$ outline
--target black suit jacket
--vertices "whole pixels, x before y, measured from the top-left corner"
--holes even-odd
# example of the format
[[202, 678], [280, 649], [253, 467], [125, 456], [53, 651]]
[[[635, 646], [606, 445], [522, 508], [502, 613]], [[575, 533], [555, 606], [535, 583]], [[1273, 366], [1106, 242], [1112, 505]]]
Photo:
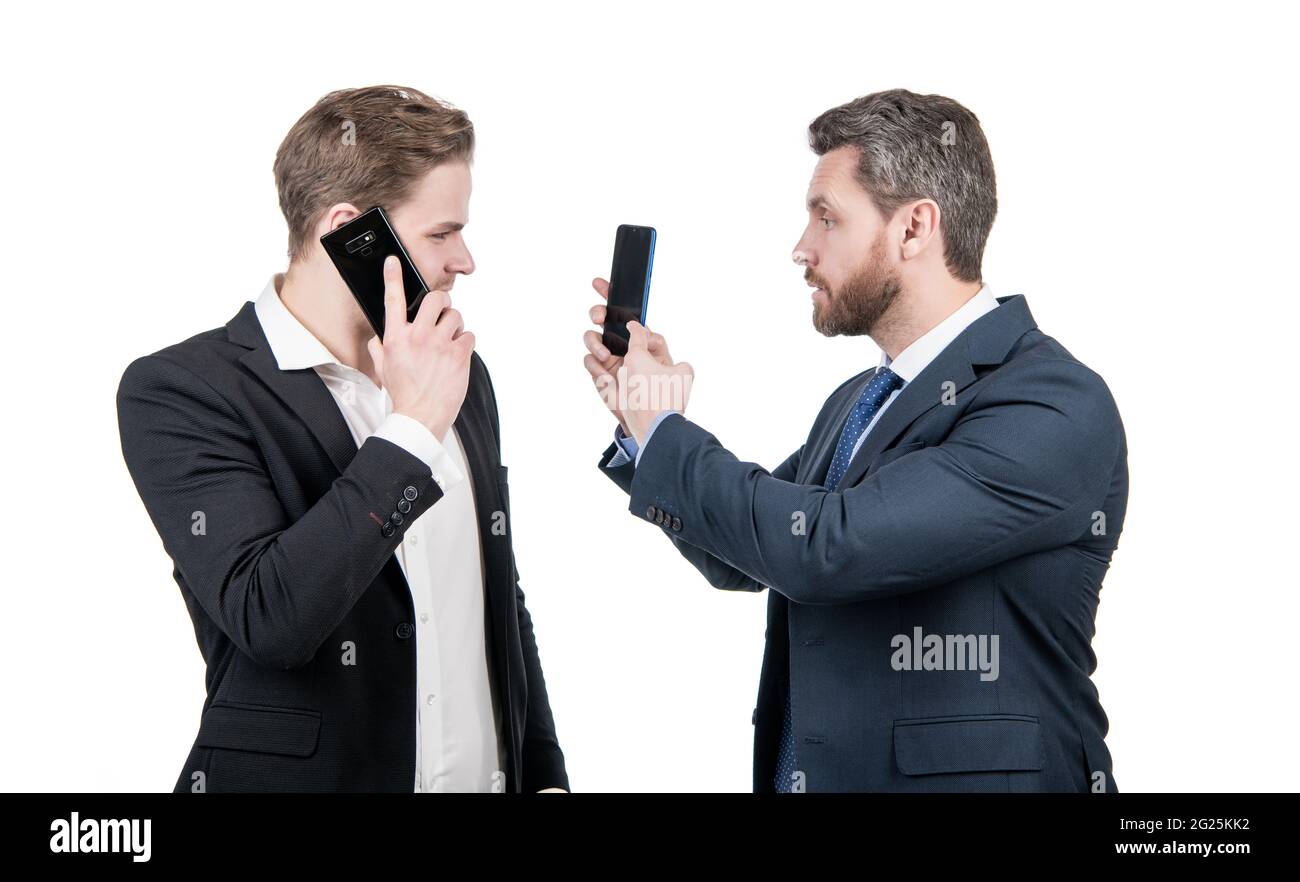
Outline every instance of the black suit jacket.
[[[1090, 676], [1097, 664], [1091, 645], [1101, 583], [1121, 533], [1128, 491], [1125, 436], [1117, 408], [1103, 380], [1037, 327], [1023, 297], [1016, 295], [971, 324], [898, 394], [866, 437], [834, 493], [822, 487], [842, 428], [875, 369], [846, 380], [827, 400], [804, 444], [771, 473], [730, 453], [706, 430], [678, 414], [662, 420], [637, 463], [604, 471], [631, 495], [630, 511], [658, 525], [717, 589], [769, 591], [767, 638], [754, 720], [754, 789], [771, 792], [781, 716], [781, 684], [788, 676], [797, 766], [807, 791], [1115, 791], [1105, 736], [1108, 724]], [[944, 670], [896, 668], [896, 636], [916, 637], [928, 638], [998, 637], [999, 674], [988, 681], [956, 654]]]
[[[416, 653], [412, 596], [394, 552], [408, 526], [442, 496], [425, 462], [395, 444], [372, 435], [358, 448], [333, 397], [313, 369], [279, 371], [250, 301], [228, 324], [133, 361], [122, 375], [117, 398], [123, 457], [169, 556], [207, 666], [207, 693], [195, 742], [175, 785], [176, 791], [191, 791], [201, 779], [207, 791], [412, 791], [415, 775]], [[511, 545], [506, 467], [500, 463], [497, 405], [483, 360], [474, 354], [465, 402], [455, 423], [469, 462], [485, 565], [485, 625], [491, 686], [507, 760], [502, 787], [509, 792], [568, 786], [530, 618], [519, 585]], [[412, 505], [400, 524], [385, 528], [403, 497]], [[494, 511], [505, 513], [507, 529], [492, 531]], [[343, 665], [344, 643], [355, 647], [355, 664]]]

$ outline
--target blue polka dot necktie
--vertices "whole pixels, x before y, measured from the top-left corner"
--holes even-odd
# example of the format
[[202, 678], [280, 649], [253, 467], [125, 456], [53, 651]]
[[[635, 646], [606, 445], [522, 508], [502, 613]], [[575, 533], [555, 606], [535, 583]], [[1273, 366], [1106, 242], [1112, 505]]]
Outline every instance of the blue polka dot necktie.
[[[903, 383], [903, 379], [887, 367], [880, 367], [867, 384], [844, 425], [824, 483], [825, 488], [834, 490], [846, 472], [859, 438], [881, 407]], [[783, 719], [774, 778], [775, 791], [780, 792], [791, 792], [796, 763], [794, 747], [791, 705], [789, 698], [788, 675], [782, 684]]]
[[859, 438], [881, 407], [889, 398], [894, 391], [903, 385], [903, 379], [887, 367], [880, 367], [866, 386], [843, 427], [836, 450], [825, 480], [825, 487], [834, 491], [846, 471]]

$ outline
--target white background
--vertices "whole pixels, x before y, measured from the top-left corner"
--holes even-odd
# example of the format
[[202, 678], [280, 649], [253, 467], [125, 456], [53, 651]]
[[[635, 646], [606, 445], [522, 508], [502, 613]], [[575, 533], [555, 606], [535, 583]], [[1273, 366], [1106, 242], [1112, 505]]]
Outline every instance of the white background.
[[713, 591], [594, 466], [613, 429], [581, 365], [591, 277], [607, 275], [616, 224], [653, 224], [659, 231], [649, 322], [697, 372], [689, 414], [742, 458], [773, 468], [801, 443], [827, 393], [879, 357], [869, 338], [825, 339], [812, 329], [807, 286], [789, 256], [806, 219], [802, 202], [814, 163], [805, 127], [821, 111], [870, 91], [898, 87], [953, 96], [979, 115], [996, 161], [1000, 210], [986, 253], [984, 276], [998, 294], [1024, 293], [1040, 326], [1108, 380], [1127, 427], [1131, 484], [1128, 520], [1103, 591], [1094, 644], [1116, 780], [1122, 790], [1300, 790], [1296, 734], [1295, 395], [1297, 140], [1293, 22], [1279, 4], [1098, 4], [1058, 10], [1035, 4], [656, 3], [633, 4], [343, 3], [159, 6], [21, 4], [7, 13], [3, 43], [6, 355], [3, 609], [0, 613], [0, 790], [170, 790], [197, 730], [205, 673], [171, 568], [121, 459], [113, 395], [130, 359], [224, 323], [284, 265], [285, 232], [270, 171], [275, 149], [292, 123], [327, 90], [387, 82], [415, 86], [467, 110], [479, 137], [467, 240], [479, 267], [454, 292], [497, 386], [512, 487], [516, 553], [574, 790], [749, 790], [752, 710], [761, 660], [766, 596]]

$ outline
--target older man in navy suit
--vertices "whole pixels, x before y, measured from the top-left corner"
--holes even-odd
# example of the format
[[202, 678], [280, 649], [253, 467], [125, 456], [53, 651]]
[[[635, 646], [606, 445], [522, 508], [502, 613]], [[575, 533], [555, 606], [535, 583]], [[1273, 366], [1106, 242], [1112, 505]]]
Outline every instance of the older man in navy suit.
[[[663, 338], [632, 322], [627, 357], [614, 358], [595, 331], [587, 332], [586, 366], [620, 422], [600, 467], [631, 496], [630, 512], [657, 525], [715, 588], [769, 592], [767, 640], [755, 712], [754, 789], [758, 791], [1114, 791], [1105, 715], [1090, 676], [1097, 664], [1091, 646], [1101, 584], [1120, 535], [1127, 499], [1126, 442], [1118, 410], [1103, 380], [1037, 327], [1023, 296], [995, 297], [981, 277], [982, 254], [996, 211], [995, 177], [988, 146], [976, 116], [950, 98], [894, 90], [868, 95], [825, 112], [810, 124], [810, 144], [819, 158], [807, 195], [808, 224], [793, 254], [812, 290], [814, 326], [825, 335], [869, 335], [884, 352], [878, 365], [847, 380], [831, 393], [803, 445], [773, 471], [739, 459], [683, 414], [693, 373], [689, 364], [673, 361]], [[603, 324], [605, 307], [597, 305], [590, 318]], [[633, 386], [656, 394], [626, 395]]]

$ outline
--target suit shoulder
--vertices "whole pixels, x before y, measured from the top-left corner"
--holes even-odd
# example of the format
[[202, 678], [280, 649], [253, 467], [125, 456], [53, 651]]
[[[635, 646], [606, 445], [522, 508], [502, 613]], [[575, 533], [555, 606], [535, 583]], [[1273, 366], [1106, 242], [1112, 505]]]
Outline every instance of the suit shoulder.
[[230, 341], [227, 328], [222, 326], [197, 333], [188, 338], [135, 358], [126, 365], [119, 381], [118, 395], [149, 385], [161, 382], [186, 385], [208, 385], [203, 378], [217, 376], [221, 369], [237, 360], [247, 349]]
[[1027, 398], [1059, 407], [1067, 407], [1085, 418], [1120, 427], [1118, 407], [1108, 385], [1100, 374], [1078, 359], [1055, 339], [1035, 330], [1021, 339], [1003, 365], [991, 374], [981, 398], [1008, 397], [1023, 400]]

